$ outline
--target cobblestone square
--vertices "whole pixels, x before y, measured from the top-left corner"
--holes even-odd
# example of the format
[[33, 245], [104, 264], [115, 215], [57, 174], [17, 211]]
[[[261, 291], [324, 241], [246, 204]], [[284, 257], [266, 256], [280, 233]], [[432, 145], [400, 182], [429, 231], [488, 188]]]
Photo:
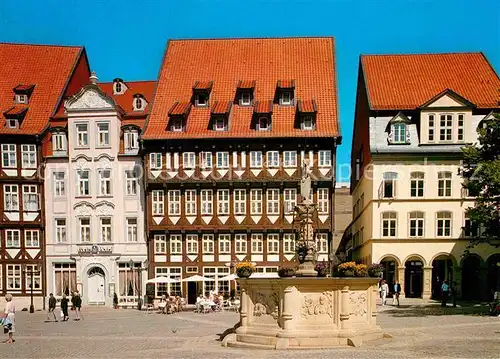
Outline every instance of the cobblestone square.
[[280, 351], [260, 351], [222, 348], [218, 336], [238, 321], [238, 314], [227, 312], [212, 314], [196, 314], [189, 311], [172, 315], [148, 314], [134, 310], [117, 310], [96, 307], [84, 308], [84, 320], [76, 321], [43, 323], [47, 314], [39, 311], [33, 314], [24, 311], [16, 314], [16, 341], [13, 345], [3, 344], [1, 357], [10, 358], [283, 358], [285, 354], [287, 358], [392, 358], [500, 358], [500, 318], [481, 315], [486, 309], [471, 306], [463, 308], [442, 308], [437, 305], [424, 306], [411, 305], [398, 308], [390, 306], [379, 308], [378, 321], [381, 326], [392, 338], [370, 343], [358, 348], [349, 347], [330, 350]]

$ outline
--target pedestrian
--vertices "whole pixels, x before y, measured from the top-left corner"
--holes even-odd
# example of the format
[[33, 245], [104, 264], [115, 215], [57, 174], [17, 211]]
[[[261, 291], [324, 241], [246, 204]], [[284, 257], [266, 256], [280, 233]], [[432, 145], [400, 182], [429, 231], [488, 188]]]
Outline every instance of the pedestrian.
[[444, 280], [441, 287], [442, 297], [442, 301], [441, 305], [442, 307], [446, 307], [448, 298], [449, 296], [449, 291], [450, 289], [448, 284], [446, 280]]
[[397, 280], [394, 282], [394, 286], [393, 288], [394, 292], [393, 299], [393, 305], [395, 305], [397, 301], [397, 306], [399, 307], [400, 305], [399, 299], [401, 291], [401, 286]]
[[388, 293], [389, 293], [389, 287], [385, 280], [383, 280], [380, 288], [382, 300], [382, 306], [385, 306]]
[[456, 281], [453, 281], [451, 286], [450, 289], [452, 299], [452, 303], [454, 308], [458, 305], [456, 304], [457, 294], [457, 285]]
[[78, 321], [80, 320], [81, 312], [81, 305], [82, 301], [79, 293], [77, 289], [73, 294], [72, 301], [73, 306], [74, 304], [76, 316], [75, 320]]
[[3, 316], [4, 320], [6, 319], [9, 324], [3, 328], [6, 328], [8, 332], [8, 339], [5, 343], [12, 343], [16, 340], [13, 339], [13, 334], [15, 331], [15, 305], [13, 301], [13, 298], [11, 294], [6, 294], [5, 299], [6, 300], [6, 304]]
[[57, 303], [56, 299], [53, 295], [53, 293], [50, 293], [49, 298], [49, 304], [47, 316], [45, 322], [50, 322], [52, 317], [53, 317], [54, 321], [57, 322], [58, 322], [57, 318], [55, 314], [56, 303]]
[[61, 310], [63, 314], [63, 321], [67, 321], [69, 319], [68, 308], [69, 301], [66, 296], [66, 294], [63, 294], [62, 297], [60, 304]]

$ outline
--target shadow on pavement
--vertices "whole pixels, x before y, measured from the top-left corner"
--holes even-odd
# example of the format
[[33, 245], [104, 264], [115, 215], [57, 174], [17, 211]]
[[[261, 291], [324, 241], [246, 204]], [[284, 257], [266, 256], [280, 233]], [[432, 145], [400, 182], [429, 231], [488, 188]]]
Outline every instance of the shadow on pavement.
[[435, 304], [431, 305], [422, 306], [406, 305], [402, 305], [398, 307], [389, 307], [391, 308], [380, 311], [387, 315], [395, 317], [416, 317], [435, 316], [458, 315], [483, 316], [489, 316], [489, 308], [487, 304], [480, 304], [460, 305], [459, 303], [457, 307], [448, 306], [442, 308], [440, 304]]

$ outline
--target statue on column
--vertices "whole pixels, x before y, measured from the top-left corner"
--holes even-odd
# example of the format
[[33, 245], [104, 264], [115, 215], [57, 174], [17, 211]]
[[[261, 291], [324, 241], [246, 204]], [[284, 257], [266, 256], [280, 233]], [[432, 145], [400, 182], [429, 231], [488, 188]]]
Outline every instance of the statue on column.
[[311, 170], [310, 161], [309, 159], [304, 159], [302, 164], [301, 183], [300, 189], [301, 195], [301, 202], [306, 204], [310, 204], [312, 203], [311, 194], [311, 178], [310, 174]]

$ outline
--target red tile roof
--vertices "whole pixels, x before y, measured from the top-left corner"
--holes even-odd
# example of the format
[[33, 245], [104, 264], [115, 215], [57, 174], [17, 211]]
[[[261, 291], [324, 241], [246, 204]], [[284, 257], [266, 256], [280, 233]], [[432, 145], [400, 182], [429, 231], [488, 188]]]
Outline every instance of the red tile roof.
[[177, 102], [173, 104], [168, 113], [169, 116], [176, 115], [181, 115], [186, 116], [189, 112], [191, 107], [191, 103], [189, 102]]
[[278, 88], [285, 88], [283, 89], [295, 88], [295, 80], [278, 80], [277, 85]]
[[15, 106], [14, 106], [4, 112], [4, 116], [7, 118], [8, 117], [17, 117], [23, 114], [28, 110], [28, 106], [26, 105], [17, 105]]
[[256, 101], [254, 105], [254, 112], [257, 113], [272, 113], [273, 111], [273, 104], [272, 100], [267, 100], [269, 101]]
[[20, 84], [21, 85], [18, 85], [13, 89], [15, 93], [16, 92], [22, 93], [29, 92], [36, 86], [32, 84], [28, 85], [24, 85]]
[[[113, 94], [113, 82], [98, 83], [99, 87], [111, 97], [112, 97], [116, 104], [120, 106], [125, 112], [125, 116], [146, 116], [150, 111], [156, 84], [156, 81], [123, 81], [128, 88], [123, 94], [117, 95]], [[141, 94], [149, 105], [141, 111], [134, 111], [133, 108], [134, 95]]]
[[193, 86], [193, 89], [198, 90], [209, 90], [211, 89], [213, 85], [213, 81], [196, 81]]
[[251, 89], [255, 88], [256, 84], [256, 81], [254, 80], [240, 80], [237, 87], [240, 89]]
[[215, 102], [211, 107], [211, 113], [214, 114], [227, 114], [230, 112], [232, 104], [232, 101], [215, 101]]
[[50, 117], [56, 109], [70, 76], [77, 61], [83, 51], [81, 47], [34, 45], [0, 43], [0, 113], [3, 113], [14, 106], [14, 88], [20, 84], [32, 84], [36, 86], [30, 97], [27, 112], [20, 129], [10, 129], [0, 122], [0, 133], [19, 134], [40, 134], [48, 125]]
[[386, 55], [361, 55], [361, 62], [371, 109], [376, 110], [402, 110], [415, 109], [445, 90], [449, 89], [473, 103], [479, 108], [498, 108], [500, 81], [498, 76], [482, 53], [448, 53], [442, 54]]
[[310, 100], [301, 100], [299, 99], [297, 103], [297, 107], [299, 112], [306, 113], [314, 113], [318, 110], [317, 109], [316, 103], [314, 99]]
[[[339, 137], [337, 95], [333, 38], [273, 38], [264, 39], [173, 40], [169, 42], [160, 72], [158, 85], [153, 106], [143, 138], [148, 139], [219, 137]], [[253, 107], [246, 106], [232, 106], [231, 125], [228, 131], [209, 131], [210, 108], [193, 108], [189, 114], [184, 133], [167, 131], [168, 111], [176, 101], [190, 101], [192, 94], [192, 87], [196, 80], [209, 78], [214, 81], [209, 103], [217, 101], [233, 101], [241, 79], [252, 79], [256, 81], [254, 95], [254, 100], [262, 102], [274, 100], [277, 81], [283, 79], [295, 79], [295, 98], [315, 98], [318, 107], [316, 131], [303, 131], [295, 127], [296, 106], [273, 106], [273, 127], [271, 131], [255, 131], [251, 126]]]

